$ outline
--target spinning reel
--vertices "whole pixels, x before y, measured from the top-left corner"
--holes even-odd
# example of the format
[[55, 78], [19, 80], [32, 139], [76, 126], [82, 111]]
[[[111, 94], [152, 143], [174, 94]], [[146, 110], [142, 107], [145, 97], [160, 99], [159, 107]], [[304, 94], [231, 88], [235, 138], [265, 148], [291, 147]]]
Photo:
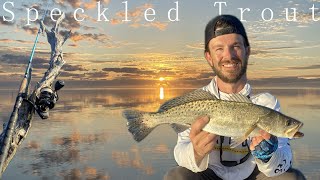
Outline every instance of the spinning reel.
[[50, 87], [43, 87], [40, 91], [40, 92], [39, 96], [36, 97], [35, 108], [37, 112], [42, 119], [47, 119], [49, 116], [49, 110], [53, 108], [54, 108], [55, 104], [58, 100], [59, 98], [57, 92], [59, 90], [63, 87], [64, 87], [64, 81], [60, 80], [58, 80], [55, 84], [54, 90]]

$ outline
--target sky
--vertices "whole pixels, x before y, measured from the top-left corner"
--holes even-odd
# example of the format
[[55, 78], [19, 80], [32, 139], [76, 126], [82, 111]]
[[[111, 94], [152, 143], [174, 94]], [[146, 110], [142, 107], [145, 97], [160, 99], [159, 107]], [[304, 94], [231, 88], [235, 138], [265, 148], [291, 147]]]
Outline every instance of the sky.
[[[35, 8], [39, 13], [39, 20], [47, 6], [49, 10], [56, 8], [66, 13], [66, 17], [61, 26], [61, 33], [71, 30], [72, 34], [63, 47], [65, 63], [60, 78], [76, 86], [88, 87], [97, 86], [144, 86], [165, 85], [169, 87], [199, 86], [207, 84], [213, 76], [212, 72], [203, 55], [204, 43], [204, 29], [208, 21], [219, 14], [219, 1], [205, 0], [201, 1], [183, 0], [130, 0], [126, 1], [114, 0], [54, 0], [30, 1], [24, 0], [14, 1], [14, 8], [9, 0], [0, 0], [0, 83], [2, 87], [9, 82], [20, 81], [24, 73], [39, 26], [36, 22], [30, 22], [36, 19], [35, 11], [30, 11], [28, 19], [28, 9]], [[320, 0], [312, 0], [280, 1], [270, 0], [257, 2], [253, 0], [225, 0], [225, 5], [221, 3], [221, 13], [234, 15], [241, 19], [241, 12], [239, 8], [249, 8], [250, 10], [243, 13], [242, 19], [248, 35], [252, 53], [249, 59], [248, 76], [250, 81], [261, 86], [270, 84], [286, 86], [311, 87], [319, 87], [320, 73], [319, 49], [320, 43], [320, 37], [318, 33], [320, 26]], [[48, 67], [50, 49], [45, 36], [40, 36], [33, 62], [33, 78], [37, 81]], [[50, 29], [54, 22], [47, 16], [44, 22]], [[83, 12], [78, 9], [77, 18], [84, 21], [76, 21], [73, 15], [77, 8], [82, 8]], [[290, 21], [294, 16], [292, 8], [296, 9], [296, 21]], [[149, 15], [147, 19], [152, 21], [147, 21], [145, 17], [145, 10]], [[8, 20], [13, 18], [12, 22], [4, 21], [3, 16]], [[104, 12], [104, 16], [97, 15], [107, 8]], [[288, 8], [288, 20], [285, 8]], [[310, 8], [314, 7], [314, 13]], [[8, 10], [15, 15], [10, 14]]]

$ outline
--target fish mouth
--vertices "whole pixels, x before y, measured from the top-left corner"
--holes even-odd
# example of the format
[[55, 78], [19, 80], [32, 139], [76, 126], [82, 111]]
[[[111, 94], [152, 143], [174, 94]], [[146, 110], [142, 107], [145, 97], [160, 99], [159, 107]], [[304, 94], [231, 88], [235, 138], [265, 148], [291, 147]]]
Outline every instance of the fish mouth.
[[300, 138], [304, 136], [304, 133], [297, 131], [299, 132], [296, 132], [293, 136], [293, 138]]
[[303, 126], [303, 123], [300, 123], [300, 124], [288, 130], [287, 133], [289, 136], [289, 137], [294, 138], [300, 138], [304, 136], [304, 133], [300, 132], [299, 133], [299, 129]]

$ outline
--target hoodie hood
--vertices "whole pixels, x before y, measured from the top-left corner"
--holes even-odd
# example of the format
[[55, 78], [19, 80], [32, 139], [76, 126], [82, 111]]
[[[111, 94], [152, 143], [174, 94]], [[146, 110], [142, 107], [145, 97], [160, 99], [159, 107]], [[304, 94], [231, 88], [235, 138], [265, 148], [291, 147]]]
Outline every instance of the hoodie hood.
[[[214, 95], [219, 99], [220, 99], [220, 97], [223, 92], [219, 92], [216, 81], [216, 76], [215, 76], [208, 85], [203, 87], [202, 89], [206, 91], [208, 91], [210, 92]], [[249, 96], [251, 94], [252, 90], [251, 86], [249, 85], [251, 84], [246, 83], [244, 87], [244, 88], [238, 93], [243, 95], [245, 96]], [[224, 94], [226, 94], [225, 92]]]

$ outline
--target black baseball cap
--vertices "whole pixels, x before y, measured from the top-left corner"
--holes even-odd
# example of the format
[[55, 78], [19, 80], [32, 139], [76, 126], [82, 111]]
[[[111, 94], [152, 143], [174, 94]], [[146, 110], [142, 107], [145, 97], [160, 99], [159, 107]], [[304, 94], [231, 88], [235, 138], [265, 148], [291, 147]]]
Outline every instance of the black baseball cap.
[[210, 40], [216, 37], [221, 35], [234, 33], [242, 35], [244, 39], [245, 46], [249, 46], [249, 43], [247, 35], [244, 27], [241, 21], [236, 17], [232, 15], [219, 15], [214, 18], [207, 23], [205, 30], [205, 51], [208, 51], [208, 45]]

